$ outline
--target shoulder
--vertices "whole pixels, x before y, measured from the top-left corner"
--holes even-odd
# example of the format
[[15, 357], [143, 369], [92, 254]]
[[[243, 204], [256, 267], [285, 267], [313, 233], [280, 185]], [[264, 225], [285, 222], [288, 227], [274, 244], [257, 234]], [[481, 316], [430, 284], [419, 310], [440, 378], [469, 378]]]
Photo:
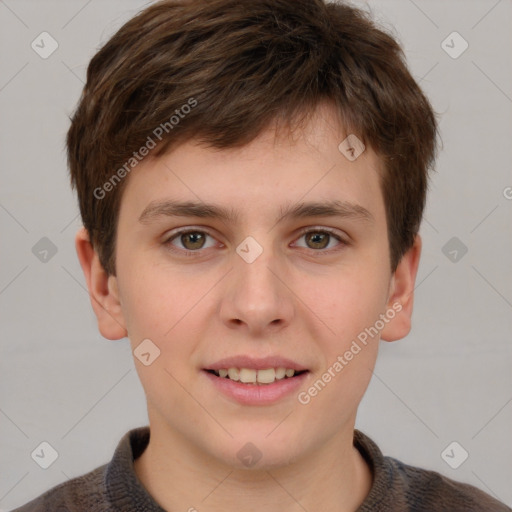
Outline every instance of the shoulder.
[[437, 472], [416, 467], [406, 464], [394, 458], [383, 455], [377, 445], [367, 436], [356, 429], [354, 436], [354, 444], [370, 467], [373, 475], [373, 482], [370, 492], [357, 512], [506, 512], [512, 512], [512, 509], [474, 486], [453, 480]]
[[100, 512], [105, 512], [109, 509], [105, 507], [106, 501], [106, 491], [104, 483], [105, 479], [104, 477], [107, 465], [103, 465], [88, 473], [57, 485], [40, 496], [19, 508], [16, 509], [12, 512], [72, 512], [86, 510], [94, 510]]
[[488, 494], [471, 485], [453, 480], [437, 472], [408, 465], [391, 457], [384, 457], [385, 461], [395, 473], [395, 479], [402, 489], [405, 501], [411, 510], [432, 512], [449, 510], [453, 512], [510, 512], [511, 509]]
[[[17, 509], [12, 512], [77, 512], [81, 511], [108, 512], [114, 510], [122, 510], [126, 512], [134, 510], [148, 510], [162, 511], [155, 504], [137, 479], [134, 469], [133, 461], [143, 452], [149, 442], [149, 427], [141, 427], [130, 431], [124, 435], [118, 444], [111, 461], [81, 476], [58, 485], [32, 501]], [[142, 507], [137, 508], [134, 504], [142, 503]]]

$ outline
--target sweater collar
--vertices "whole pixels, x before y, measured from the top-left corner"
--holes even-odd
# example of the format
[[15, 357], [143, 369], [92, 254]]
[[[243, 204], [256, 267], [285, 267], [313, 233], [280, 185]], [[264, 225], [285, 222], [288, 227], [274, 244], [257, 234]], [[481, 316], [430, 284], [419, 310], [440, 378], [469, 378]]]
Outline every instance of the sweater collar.
[[149, 443], [150, 431], [149, 427], [141, 427], [132, 430], [125, 434], [119, 443], [112, 459], [106, 468], [105, 483], [109, 500], [118, 512], [166, 512], [156, 502], [143, 486], [136, 474], [133, 461], [141, 455]]
[[[133, 461], [143, 453], [149, 443], [150, 433], [149, 427], [141, 427], [132, 430], [125, 434], [119, 443], [111, 461], [107, 466], [105, 474], [105, 482], [109, 499], [114, 506], [121, 512], [138, 512], [142, 510], [146, 512], [166, 512], [156, 502], [144, 487], [136, 475]], [[354, 432], [354, 445], [359, 451], [369, 466], [373, 477], [373, 482], [369, 493], [357, 512], [370, 512], [375, 510], [385, 502], [388, 492], [392, 485], [392, 475], [384, 457], [377, 445], [367, 436], [357, 429]]]

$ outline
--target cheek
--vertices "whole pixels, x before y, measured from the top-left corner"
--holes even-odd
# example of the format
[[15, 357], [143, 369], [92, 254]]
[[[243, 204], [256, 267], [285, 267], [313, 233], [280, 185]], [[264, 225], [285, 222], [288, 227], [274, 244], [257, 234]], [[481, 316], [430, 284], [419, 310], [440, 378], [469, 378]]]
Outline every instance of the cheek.
[[341, 276], [335, 282], [326, 280], [323, 292], [317, 291], [313, 302], [315, 311], [328, 328], [322, 330], [322, 334], [315, 340], [322, 355], [322, 364], [314, 379], [304, 391], [308, 395], [304, 398], [311, 401], [312, 408], [322, 414], [323, 421], [338, 426], [340, 418], [347, 418], [354, 413], [370, 381], [378, 352], [380, 333], [374, 328], [385, 308], [387, 287], [386, 273], [380, 270], [363, 272], [359, 271]]
[[[123, 289], [125, 296], [123, 311], [130, 341], [133, 351], [144, 339], [149, 339], [160, 349], [160, 355], [151, 366], [155, 369], [168, 370], [178, 377], [186, 374], [190, 370], [182, 362], [187, 361], [194, 365], [196, 360], [194, 353], [197, 349], [197, 340], [201, 340], [204, 321], [211, 313], [209, 309], [211, 296], [204, 295], [212, 285], [205, 282], [205, 277], [193, 278], [185, 273], [155, 265], [147, 265], [142, 272], [130, 276]], [[151, 372], [152, 380], [156, 372]], [[217, 279], [211, 279], [214, 284]], [[166, 380], [167, 375], [162, 374]]]
[[377, 269], [373, 269], [367, 267], [339, 273], [337, 279], [327, 278], [321, 283], [310, 283], [306, 292], [310, 297], [307, 304], [311, 304], [311, 308], [324, 323], [326, 327], [326, 339], [332, 339], [336, 348], [340, 349], [357, 337], [360, 332], [374, 324], [385, 307], [387, 296], [387, 282], [385, 273]]
[[177, 398], [168, 396], [169, 390], [179, 385], [175, 382], [183, 382], [189, 369], [182, 363], [190, 360], [195, 345], [189, 342], [194, 336], [193, 329], [201, 312], [201, 304], [199, 300], [204, 291], [192, 288], [186, 278], [178, 273], [171, 275], [167, 270], [167, 279], [164, 270], [149, 266], [143, 274], [132, 276], [128, 284], [124, 286], [125, 299], [123, 309], [132, 350], [137, 358], [137, 349], [143, 341], [149, 339], [157, 347], [158, 355], [148, 367], [135, 361], [137, 372], [150, 401], [158, 404], [159, 400], [172, 405]]
[[174, 273], [171, 281], [170, 273], [156, 266], [145, 265], [144, 272], [125, 272], [123, 276], [122, 303], [123, 313], [130, 338], [133, 344], [140, 339], [148, 338], [162, 341], [169, 337], [179, 324], [180, 320], [187, 316], [187, 311], [191, 310], [192, 302], [195, 295], [186, 281], [179, 273]]

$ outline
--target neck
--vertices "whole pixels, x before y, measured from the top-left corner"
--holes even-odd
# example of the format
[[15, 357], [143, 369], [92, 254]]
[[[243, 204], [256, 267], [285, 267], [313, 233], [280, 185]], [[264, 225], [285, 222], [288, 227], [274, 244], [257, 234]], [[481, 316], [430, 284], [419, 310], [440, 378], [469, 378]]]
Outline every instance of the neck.
[[312, 453], [291, 464], [260, 470], [233, 468], [211, 457], [200, 453], [180, 436], [167, 430], [156, 428], [152, 424], [150, 441], [145, 451], [134, 463], [136, 475], [156, 502], [165, 510], [199, 510], [207, 508], [211, 512], [259, 509], [271, 512], [293, 512], [307, 510], [321, 510], [327, 512], [355, 512], [370, 491], [372, 480], [370, 469], [358, 450], [353, 445], [353, 426], [326, 441]]

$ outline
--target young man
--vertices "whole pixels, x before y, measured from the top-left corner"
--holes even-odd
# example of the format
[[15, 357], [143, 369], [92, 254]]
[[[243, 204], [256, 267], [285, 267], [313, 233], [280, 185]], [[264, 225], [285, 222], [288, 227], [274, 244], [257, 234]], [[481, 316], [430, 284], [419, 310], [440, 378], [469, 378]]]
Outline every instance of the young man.
[[383, 456], [376, 444], [354, 427], [358, 406], [372, 376], [380, 339], [393, 342], [409, 333], [415, 280], [421, 248], [418, 231], [425, 202], [428, 169], [434, 164], [437, 127], [431, 106], [407, 70], [399, 45], [354, 7], [317, 0], [168, 0], [152, 5], [121, 28], [91, 61], [84, 90], [67, 138], [72, 185], [77, 189], [84, 227], [76, 235], [76, 246], [101, 334], [108, 339], [129, 338], [148, 405], [149, 427], [133, 430], [122, 439], [110, 463], [53, 489], [18, 511], [221, 511], [241, 510], [346, 512], [353, 511], [498, 511], [511, 510], [478, 489]]

